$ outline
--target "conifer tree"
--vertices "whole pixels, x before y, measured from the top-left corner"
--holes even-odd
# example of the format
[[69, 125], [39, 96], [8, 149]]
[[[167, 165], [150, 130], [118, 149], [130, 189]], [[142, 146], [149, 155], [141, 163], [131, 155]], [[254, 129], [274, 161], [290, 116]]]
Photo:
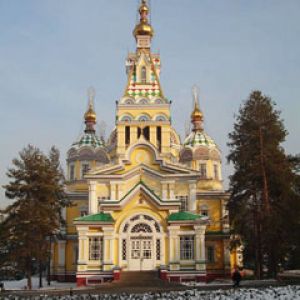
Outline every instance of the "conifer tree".
[[64, 176], [59, 161], [59, 151], [53, 146], [48, 156], [44, 155], [38, 148], [28, 145], [19, 153], [21, 157], [13, 159], [13, 167], [8, 170], [7, 175], [10, 180], [9, 184], [4, 186], [8, 198], [15, 201], [5, 209], [7, 216], [3, 224], [2, 233], [2, 237], [5, 241], [6, 254], [6, 261], [25, 273], [28, 281], [28, 288], [31, 288], [31, 277], [33, 273], [33, 262], [40, 264], [45, 263], [49, 254], [47, 249], [49, 249], [47, 237], [53, 234], [60, 226], [63, 221], [61, 212], [61, 208], [69, 204], [64, 191]]
[[292, 231], [297, 229], [299, 218], [299, 196], [293, 188], [295, 177], [290, 160], [285, 153], [282, 144], [287, 134], [279, 111], [275, 109], [275, 104], [270, 98], [265, 96], [259, 91], [254, 91], [250, 95], [248, 100], [242, 105], [236, 118], [233, 131], [229, 134], [230, 142], [228, 143], [230, 150], [228, 161], [234, 164], [234, 173], [230, 178], [230, 187], [231, 197], [229, 201], [229, 209], [233, 228], [244, 240], [246, 251], [246, 257], [255, 257], [255, 271], [257, 278], [262, 278], [263, 265], [267, 267], [270, 276], [276, 276], [279, 264], [284, 262], [291, 248], [293, 237]]

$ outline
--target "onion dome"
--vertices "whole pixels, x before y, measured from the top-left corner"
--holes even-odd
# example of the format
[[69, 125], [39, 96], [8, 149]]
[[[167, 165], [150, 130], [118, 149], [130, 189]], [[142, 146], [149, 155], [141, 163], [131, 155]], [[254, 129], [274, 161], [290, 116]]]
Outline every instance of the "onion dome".
[[149, 8], [147, 4], [146, 0], [142, 0], [139, 10], [140, 18], [140, 23], [136, 25], [136, 26], [133, 32], [133, 34], [137, 39], [137, 36], [142, 35], [149, 36], [153, 37], [154, 33], [154, 31], [152, 27], [149, 23], [148, 20]]
[[192, 131], [186, 138], [184, 142], [184, 146], [196, 147], [198, 146], [217, 147], [217, 146], [213, 139], [203, 131]]
[[84, 115], [85, 123], [88, 122], [92, 122], [96, 123], [96, 114], [93, 108], [92, 103], [91, 104], [90, 102], [89, 107], [85, 114]]
[[76, 146], [80, 148], [80, 147], [87, 146], [94, 147], [92, 148], [102, 147], [104, 146], [104, 142], [97, 136], [95, 134], [89, 133], [83, 133], [85, 134], [81, 135], [78, 141], [72, 144], [74, 145], [71, 146]]
[[80, 137], [72, 146], [74, 146], [80, 148], [84, 146], [89, 146], [93, 148], [102, 147], [104, 146], [104, 143], [102, 139], [96, 135], [95, 129], [94, 127], [96, 123], [96, 114], [94, 108], [94, 103], [93, 105], [95, 93], [93, 89], [91, 87], [88, 92], [89, 100], [88, 108], [84, 115], [84, 119], [85, 121], [86, 127], [83, 134]]
[[193, 125], [192, 131], [190, 133], [185, 139], [183, 144], [183, 148], [180, 155], [180, 162], [188, 162], [192, 160], [205, 160], [209, 159], [216, 160], [220, 160], [219, 150], [217, 145], [213, 139], [209, 135], [204, 132], [203, 127], [203, 114], [199, 107], [198, 92], [196, 87], [193, 88], [194, 108], [191, 114], [191, 122]]

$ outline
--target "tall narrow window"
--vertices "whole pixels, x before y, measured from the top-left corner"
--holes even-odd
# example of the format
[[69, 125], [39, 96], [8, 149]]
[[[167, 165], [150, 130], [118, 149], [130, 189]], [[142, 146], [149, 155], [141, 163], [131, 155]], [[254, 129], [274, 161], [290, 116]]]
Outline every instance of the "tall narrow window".
[[208, 246], [207, 249], [207, 262], [209, 263], [213, 263], [215, 261], [215, 257], [214, 253], [215, 251], [213, 246]]
[[216, 163], [214, 166], [214, 178], [218, 180], [219, 178], [218, 166]]
[[143, 130], [143, 134], [145, 139], [149, 141], [150, 137], [150, 131], [149, 126], [146, 126]]
[[127, 147], [130, 143], [130, 126], [126, 126], [125, 129], [125, 143]]
[[161, 248], [160, 239], [157, 239], [156, 242], [156, 259], [159, 260], [160, 260], [160, 256], [161, 258], [160, 254]]
[[137, 129], [137, 138], [139, 139], [141, 135], [141, 129], [139, 126]]
[[90, 237], [89, 240], [89, 260], [102, 260], [103, 256], [103, 238], [101, 237]]
[[75, 166], [74, 165], [70, 165], [70, 169], [69, 178], [71, 181], [75, 179]]
[[122, 242], [122, 260], [126, 260], [127, 258], [127, 250], [126, 243], [126, 239], [123, 239]]
[[89, 163], [82, 163], [81, 170], [81, 178], [84, 178], [84, 175], [88, 172], [89, 168]]
[[202, 178], [206, 178], [207, 177], [206, 164], [207, 163], [200, 163], [200, 174]]
[[188, 211], [188, 196], [186, 195], [179, 195], [181, 196], [176, 196], [176, 199], [180, 201], [181, 203], [180, 207], [180, 211]]
[[141, 83], [146, 83], [147, 80], [145, 79], [147, 79], [146, 74], [146, 68], [144, 65], [141, 69]]
[[183, 260], [193, 260], [194, 258], [194, 236], [181, 236], [180, 239], [180, 259]]
[[162, 139], [161, 132], [161, 128], [162, 127], [158, 126], [157, 125], [156, 130], [157, 146], [159, 150], [160, 152], [161, 150], [161, 143]]

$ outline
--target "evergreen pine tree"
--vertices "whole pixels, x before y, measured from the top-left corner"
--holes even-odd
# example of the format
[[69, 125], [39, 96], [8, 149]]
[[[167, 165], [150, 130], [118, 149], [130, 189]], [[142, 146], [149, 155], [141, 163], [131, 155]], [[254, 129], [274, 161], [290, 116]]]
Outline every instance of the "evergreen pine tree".
[[267, 267], [270, 276], [276, 276], [279, 264], [284, 262], [292, 245], [293, 235], [291, 231], [296, 230], [299, 219], [299, 194], [295, 193], [293, 186], [295, 175], [290, 161], [281, 145], [287, 134], [280, 116], [280, 112], [275, 109], [275, 104], [270, 98], [265, 96], [259, 91], [255, 91], [250, 94], [249, 99], [242, 105], [236, 118], [233, 131], [229, 134], [230, 142], [228, 143], [230, 150], [228, 161], [234, 164], [234, 173], [230, 178], [230, 187], [231, 197], [229, 201], [229, 209], [233, 228], [244, 240], [246, 252], [245, 258], [250, 257], [255, 257], [255, 270], [257, 278], [262, 278], [263, 265]]
[[5, 209], [7, 217], [3, 223], [2, 233], [7, 251], [6, 264], [8, 260], [13, 266], [25, 273], [28, 281], [28, 288], [31, 288], [31, 277], [33, 273], [33, 266], [37, 264], [41, 266], [46, 262], [49, 254], [48, 237], [58, 230], [63, 221], [61, 213], [61, 208], [69, 204], [64, 191], [64, 178], [59, 161], [59, 152], [54, 146], [51, 150], [49, 156], [44, 155], [38, 148], [29, 145], [20, 152], [20, 157], [13, 160], [13, 167], [8, 170], [7, 175], [10, 180], [9, 184], [4, 187], [8, 198], [15, 201]]

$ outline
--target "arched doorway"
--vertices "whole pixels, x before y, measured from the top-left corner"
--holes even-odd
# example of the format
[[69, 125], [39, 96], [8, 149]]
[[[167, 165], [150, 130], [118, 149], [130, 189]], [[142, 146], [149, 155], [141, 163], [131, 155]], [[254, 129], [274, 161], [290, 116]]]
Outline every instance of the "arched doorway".
[[119, 242], [120, 250], [120, 264], [124, 270], [133, 271], [143, 271], [156, 269], [156, 266], [161, 264], [164, 256], [163, 250], [164, 248], [164, 244], [162, 228], [160, 225], [152, 216], [144, 214], [136, 214], [123, 222], [120, 228], [120, 238]]

